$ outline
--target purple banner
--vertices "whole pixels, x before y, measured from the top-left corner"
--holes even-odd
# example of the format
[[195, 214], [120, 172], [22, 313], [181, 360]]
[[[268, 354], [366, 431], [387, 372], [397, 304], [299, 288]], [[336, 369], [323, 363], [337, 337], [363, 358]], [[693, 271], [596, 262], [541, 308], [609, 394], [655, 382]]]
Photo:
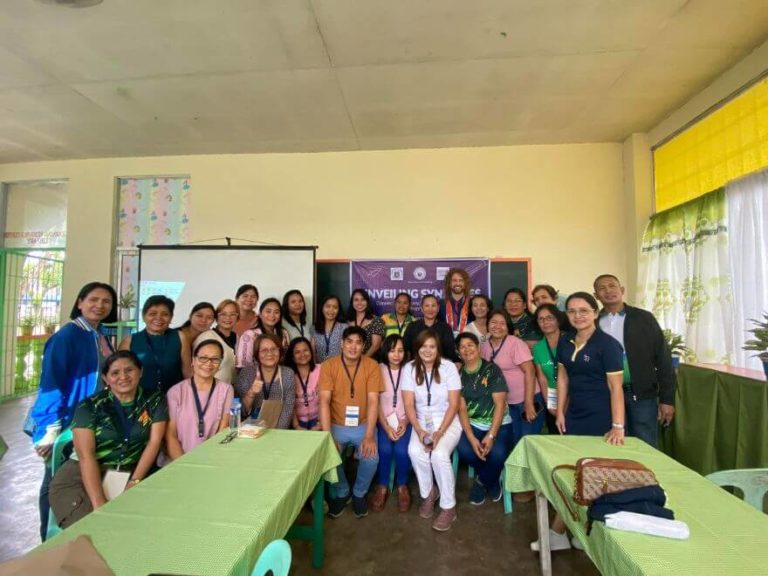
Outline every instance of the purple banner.
[[421, 260], [354, 260], [350, 262], [351, 270], [351, 290], [361, 288], [367, 291], [371, 299], [375, 312], [379, 315], [394, 310], [394, 299], [399, 292], [407, 292], [412, 297], [412, 310], [415, 315], [420, 315], [420, 298], [427, 294], [434, 294], [442, 301], [444, 297], [444, 279], [449, 269], [458, 268], [465, 270], [469, 274], [472, 295], [480, 293], [489, 294], [490, 274], [490, 261], [486, 259], [425, 259]]

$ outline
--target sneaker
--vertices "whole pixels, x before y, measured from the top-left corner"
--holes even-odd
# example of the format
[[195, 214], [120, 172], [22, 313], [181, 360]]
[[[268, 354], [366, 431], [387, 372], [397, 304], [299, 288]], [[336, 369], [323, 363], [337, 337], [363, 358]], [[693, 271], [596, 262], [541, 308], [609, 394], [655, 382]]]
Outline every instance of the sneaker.
[[[567, 533], [559, 534], [551, 529], [549, 531], [550, 551], [566, 550], [571, 548], [571, 546]], [[540, 546], [539, 539], [530, 543], [530, 549], [535, 552], [540, 552]]]
[[368, 515], [368, 509], [366, 497], [353, 497], [353, 507], [354, 513], [357, 518], [362, 518]]
[[377, 485], [374, 490], [373, 494], [370, 501], [370, 507], [373, 512], [380, 512], [384, 509], [389, 493], [387, 487], [382, 485]]
[[328, 507], [328, 516], [335, 519], [341, 516], [350, 500], [350, 496], [346, 496], [346, 497], [330, 499]]
[[420, 517], [427, 519], [433, 516], [435, 504], [438, 499], [439, 495], [437, 489], [434, 485], [428, 497], [423, 500], [418, 510]]
[[398, 512], [405, 513], [409, 511], [411, 506], [411, 497], [410, 492], [407, 485], [397, 487]]
[[432, 528], [437, 531], [445, 531], [449, 530], [452, 524], [457, 518], [456, 508], [455, 506], [449, 510], [441, 509], [437, 517], [433, 523]]
[[572, 536], [570, 540], [572, 547], [578, 550], [582, 551], [586, 550], [582, 544], [579, 539], [575, 536]]
[[490, 499], [494, 502], [499, 502], [503, 496], [503, 492], [501, 483], [497, 482], [495, 486], [488, 490], [488, 495]]
[[486, 490], [484, 486], [477, 480], [475, 480], [470, 490], [469, 496], [469, 500], [471, 504], [478, 506], [482, 505], [486, 499]]

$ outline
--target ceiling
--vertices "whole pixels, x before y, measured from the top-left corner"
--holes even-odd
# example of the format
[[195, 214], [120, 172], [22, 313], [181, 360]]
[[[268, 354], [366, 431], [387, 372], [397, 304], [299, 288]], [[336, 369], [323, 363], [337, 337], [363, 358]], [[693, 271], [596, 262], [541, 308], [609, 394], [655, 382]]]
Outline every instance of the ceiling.
[[45, 4], [37, 0], [3, 0], [0, 4], [0, 162], [99, 157], [215, 153], [320, 151], [547, 143], [623, 141], [630, 133], [648, 130], [768, 38], [768, 7], [765, 0], [321, 0], [107, 0], [95, 7], [76, 9]]

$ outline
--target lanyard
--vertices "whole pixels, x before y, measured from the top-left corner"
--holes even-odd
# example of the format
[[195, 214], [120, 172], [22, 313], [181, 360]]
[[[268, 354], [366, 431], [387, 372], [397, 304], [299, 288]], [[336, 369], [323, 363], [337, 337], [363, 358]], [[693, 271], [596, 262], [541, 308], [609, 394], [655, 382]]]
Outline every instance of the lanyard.
[[[279, 367], [280, 366], [276, 365], [271, 379], [268, 386], [264, 380], [263, 391], [264, 400], [268, 400], [271, 393], [271, 389], [279, 372]], [[263, 377], [263, 371], [260, 370]]]
[[427, 406], [431, 406], [431, 388], [432, 382], [434, 378], [434, 367], [428, 375], [425, 371], [425, 383], [427, 390]]
[[556, 358], [545, 337], [544, 339], [546, 348], [552, 362], [553, 366], [553, 382], [557, 385], [558, 373], [558, 367]]
[[401, 324], [398, 319], [397, 315], [395, 312], [394, 317], [398, 329], [398, 333], [401, 337], [402, 335], [407, 323], [408, 323], [408, 315], [406, 315], [406, 316]]
[[298, 328], [302, 337], [306, 336], [305, 335], [305, 329], [303, 324], [299, 324]]
[[492, 352], [491, 358], [491, 362], [495, 363], [495, 359], [499, 353], [503, 346], [507, 338], [507, 336], [505, 336], [497, 349], [494, 349], [493, 346], [492, 341], [491, 343], [490, 338], [488, 342], [491, 348]]
[[199, 395], [196, 387], [194, 378], [191, 378], [191, 386], [193, 393], [198, 419], [198, 437], [203, 439], [205, 425], [204, 418], [214, 393], [215, 387], [217, 382], [215, 378], [209, 392], [209, 395], [206, 401], [205, 407], [201, 406]]
[[335, 319], [332, 325], [331, 330], [326, 333], [324, 331], [323, 335], [325, 342], [325, 347], [326, 357], [330, 354], [330, 342], [333, 335], [333, 332], [336, 326], [337, 322]]
[[302, 389], [303, 395], [304, 406], [307, 407], [309, 406], [308, 389], [308, 383], [310, 375], [309, 373], [305, 382], [302, 378], [299, 370], [297, 366], [296, 371], [296, 375], [300, 383]]
[[120, 450], [120, 455], [117, 467], [118, 471], [123, 462], [130, 439], [131, 431], [133, 427], [136, 411], [136, 405], [139, 399], [139, 393], [137, 390], [137, 395], [134, 402], [130, 419], [126, 414], [123, 406], [117, 397], [113, 395], [113, 406], [115, 414], [119, 422], [119, 428], [123, 438]]
[[388, 364], [387, 368], [389, 375], [390, 380], [392, 384], [394, 393], [393, 394], [393, 401], [392, 406], [394, 410], [397, 406], [397, 396], [399, 388], [401, 376], [402, 372], [403, 372], [402, 367], [398, 369], [397, 379], [396, 383], [392, 375], [392, 372]]
[[362, 358], [358, 359], [354, 373], [354, 375], [350, 375], [350, 373], [342, 357], [342, 365], [347, 376], [350, 382], [350, 398], [354, 400], [354, 382], [356, 378], [361, 364]]
[[144, 335], [147, 345], [152, 356], [155, 364], [156, 382], [159, 390], [163, 391], [163, 385], [162, 387], [163, 378], [162, 367], [157, 353], [148, 332], [144, 331]]

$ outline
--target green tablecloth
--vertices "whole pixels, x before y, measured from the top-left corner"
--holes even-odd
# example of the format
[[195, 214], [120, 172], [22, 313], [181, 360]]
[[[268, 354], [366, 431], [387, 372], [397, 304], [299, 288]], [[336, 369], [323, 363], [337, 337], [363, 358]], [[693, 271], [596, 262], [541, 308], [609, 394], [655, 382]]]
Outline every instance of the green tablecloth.
[[768, 468], [768, 382], [699, 366], [682, 364], [678, 371], [678, 386], [676, 396], [676, 415], [670, 427], [662, 432], [660, 439], [661, 448], [668, 454], [683, 464], [704, 475], [721, 470], [744, 468]]
[[209, 576], [224, 575], [248, 576], [259, 554], [271, 540], [284, 537], [319, 480], [325, 476], [330, 481], [336, 481], [336, 467], [341, 460], [329, 433], [271, 430], [259, 439], [238, 439], [223, 445], [218, 442], [226, 433], [219, 434], [63, 532], [44, 545], [53, 545], [86, 533], [117, 576], [159, 573]]
[[2, 459], [5, 454], [7, 450], [7, 445], [1, 435], [0, 437], [0, 460]]
[[[698, 575], [768, 575], [768, 516], [764, 515], [699, 475], [637, 439], [628, 437], [625, 446], [617, 447], [606, 444], [601, 438], [572, 436], [525, 436], [506, 461], [506, 488], [512, 492], [540, 490], [565, 519], [568, 526], [585, 545], [586, 551], [602, 574], [620, 576], [693, 574]], [[561, 498], [552, 485], [550, 475], [553, 468], [560, 464], [574, 464], [580, 457], [603, 457], [633, 459], [642, 463], [654, 471], [668, 498], [667, 507], [675, 511], [675, 519], [685, 521], [690, 529], [690, 539], [683, 541], [610, 530], [602, 522], [595, 522], [590, 537], [585, 534], [586, 508], [579, 507], [580, 520], [575, 523], [569, 515]], [[567, 496], [573, 492], [573, 474], [569, 471], [560, 471], [556, 477]]]

